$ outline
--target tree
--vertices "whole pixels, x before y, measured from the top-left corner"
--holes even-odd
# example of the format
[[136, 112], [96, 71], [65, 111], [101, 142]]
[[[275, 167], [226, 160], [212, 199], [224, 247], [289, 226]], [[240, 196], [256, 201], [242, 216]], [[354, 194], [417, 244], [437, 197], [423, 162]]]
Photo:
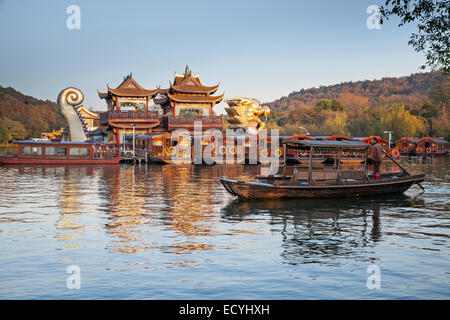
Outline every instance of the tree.
[[423, 117], [411, 115], [404, 105], [395, 104], [389, 108], [383, 108], [382, 111], [381, 122], [384, 130], [388, 129], [394, 131], [394, 138], [407, 137], [417, 137], [426, 132], [426, 121]]
[[427, 64], [433, 69], [437, 68], [442, 70], [447, 74], [450, 70], [450, 0], [385, 0], [385, 5], [380, 8], [380, 22], [383, 23], [383, 19], [387, 20], [392, 16], [397, 16], [401, 18], [399, 27], [412, 22], [418, 22], [418, 33], [413, 33], [410, 37], [408, 44], [412, 46], [417, 52], [424, 52], [427, 60], [426, 65], [422, 65], [420, 69], [425, 69]]
[[7, 129], [0, 125], [0, 144], [6, 144], [8, 141], [9, 133]]
[[325, 134], [331, 134], [348, 135], [349, 133], [346, 128], [346, 126], [347, 116], [345, 112], [336, 112], [326, 119], [324, 124], [322, 128], [322, 133]]
[[27, 135], [27, 131], [26, 129], [20, 122], [16, 121], [10, 119], [5, 117], [0, 119], [0, 126], [1, 126], [8, 130], [9, 134], [8, 139], [8, 141], [14, 139], [25, 139]]

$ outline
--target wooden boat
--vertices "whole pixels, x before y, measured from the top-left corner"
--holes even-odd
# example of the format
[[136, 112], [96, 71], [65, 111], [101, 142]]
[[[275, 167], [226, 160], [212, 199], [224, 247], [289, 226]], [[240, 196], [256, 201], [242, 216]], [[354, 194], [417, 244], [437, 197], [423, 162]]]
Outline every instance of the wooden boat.
[[[375, 180], [368, 172], [367, 158], [370, 145], [359, 141], [296, 140], [283, 141], [284, 148], [295, 148], [308, 150], [310, 162], [307, 170], [294, 166], [286, 166], [286, 156], [284, 156], [284, 163], [276, 175], [269, 175], [269, 167], [262, 167], [262, 173], [252, 181], [233, 180], [221, 177], [221, 182], [227, 191], [236, 196], [249, 199], [303, 198], [332, 197], [347, 197], [399, 193], [404, 192], [414, 184], [418, 184], [422, 188], [419, 183], [424, 181], [425, 174], [411, 175], [389, 155], [387, 156], [401, 168], [401, 172], [382, 174], [379, 180]], [[340, 159], [346, 153], [356, 151], [362, 154], [364, 159], [361, 170], [346, 170], [342, 168]], [[315, 154], [328, 153], [333, 150], [338, 156], [333, 167], [314, 168], [312, 160]]]
[[416, 146], [416, 156], [448, 156], [450, 148], [449, 147], [449, 142], [441, 138], [422, 137], [417, 143]]
[[17, 165], [24, 164], [116, 164], [120, 162], [121, 158], [118, 149], [114, 149], [100, 148], [91, 143], [83, 142], [53, 141], [43, 141], [22, 140], [14, 142], [18, 147], [18, 154], [0, 156], [0, 164], [8, 165], [9, 164]]

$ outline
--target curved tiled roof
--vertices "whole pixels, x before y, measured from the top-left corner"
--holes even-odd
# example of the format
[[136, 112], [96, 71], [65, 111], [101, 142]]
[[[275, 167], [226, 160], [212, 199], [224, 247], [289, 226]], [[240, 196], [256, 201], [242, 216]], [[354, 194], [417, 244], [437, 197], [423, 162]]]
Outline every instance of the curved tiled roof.
[[107, 84], [108, 93], [104, 93], [98, 92], [99, 98], [103, 99], [107, 98], [112, 95], [118, 96], [129, 97], [152, 97], [159, 93], [159, 88], [153, 90], [149, 90], [144, 88], [137, 83], [131, 76], [126, 77], [122, 83], [118, 87], [114, 89], [110, 88]]

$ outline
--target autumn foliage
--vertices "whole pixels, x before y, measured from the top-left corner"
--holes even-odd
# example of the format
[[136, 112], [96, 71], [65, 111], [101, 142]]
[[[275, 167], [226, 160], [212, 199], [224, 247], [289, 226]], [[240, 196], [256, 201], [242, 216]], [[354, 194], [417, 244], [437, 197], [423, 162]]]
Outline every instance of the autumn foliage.
[[268, 123], [268, 128], [279, 128], [282, 134], [304, 133], [298, 126], [306, 128], [312, 134], [320, 135], [337, 134], [356, 136], [367, 136], [371, 135], [384, 136], [384, 130], [393, 131], [394, 138], [405, 136], [411, 137], [424, 135], [450, 138], [449, 106], [450, 90], [450, 76], [437, 72], [413, 74], [407, 77], [393, 78], [385, 78], [381, 80], [350, 82], [316, 88], [304, 89], [292, 93], [288, 96], [267, 104], [272, 111]]
[[54, 129], [59, 129], [66, 126], [65, 120], [58, 110], [56, 103], [49, 101], [45, 101], [34, 98], [30, 96], [26, 96], [10, 87], [4, 88], [0, 86], [0, 143], [4, 143], [13, 139], [22, 139], [36, 137], [41, 137], [41, 133], [51, 131]]

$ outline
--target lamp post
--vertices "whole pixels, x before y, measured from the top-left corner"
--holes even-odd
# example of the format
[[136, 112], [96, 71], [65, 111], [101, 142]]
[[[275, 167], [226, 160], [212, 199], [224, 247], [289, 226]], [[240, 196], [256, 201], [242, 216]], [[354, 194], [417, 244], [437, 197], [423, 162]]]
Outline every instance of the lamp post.
[[133, 159], [135, 156], [135, 125], [134, 123], [132, 124], [131, 125], [133, 129]]
[[301, 126], [299, 126], [299, 129], [301, 129], [305, 130], [307, 136], [308, 134], [309, 136], [309, 133], [307, 129]]
[[390, 131], [384, 131], [384, 133], [388, 133], [389, 135], [389, 139], [388, 148], [392, 147], [391, 146], [390, 143], [391, 145], [391, 141], [392, 133], [394, 132]]

